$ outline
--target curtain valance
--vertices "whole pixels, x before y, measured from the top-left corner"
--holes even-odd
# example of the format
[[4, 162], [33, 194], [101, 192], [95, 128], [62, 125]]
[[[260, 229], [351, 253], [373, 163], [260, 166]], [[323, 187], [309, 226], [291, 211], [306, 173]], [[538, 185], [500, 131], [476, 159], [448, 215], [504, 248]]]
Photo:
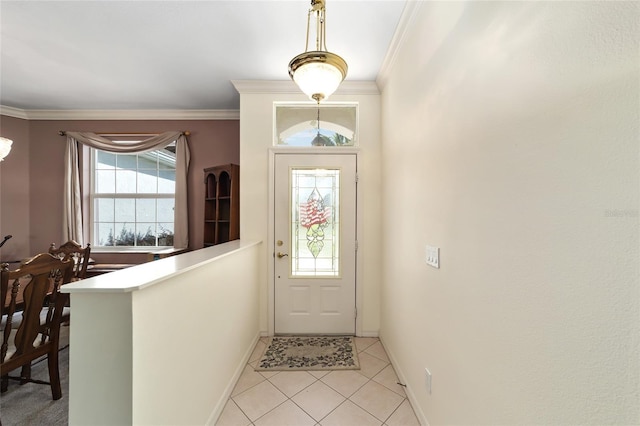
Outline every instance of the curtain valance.
[[83, 144], [99, 150], [117, 153], [139, 153], [163, 148], [174, 141], [176, 141], [184, 134], [181, 132], [166, 132], [146, 139], [141, 141], [121, 143], [117, 143], [105, 137], [94, 133], [86, 132], [77, 132], [67, 131], [65, 135], [74, 139]]

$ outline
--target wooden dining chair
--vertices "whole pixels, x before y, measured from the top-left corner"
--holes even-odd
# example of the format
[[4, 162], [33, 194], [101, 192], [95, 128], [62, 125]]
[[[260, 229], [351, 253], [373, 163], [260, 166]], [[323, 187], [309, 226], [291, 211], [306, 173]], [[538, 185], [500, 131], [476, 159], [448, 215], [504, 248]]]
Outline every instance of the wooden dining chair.
[[[86, 278], [88, 266], [90, 259], [91, 246], [88, 243], [84, 249], [80, 244], [73, 240], [69, 240], [56, 249], [55, 243], [51, 243], [48, 252], [53, 255], [64, 260], [71, 259], [73, 260], [73, 268], [72, 281], [77, 281]], [[67, 303], [67, 307], [65, 307], [62, 316], [62, 325], [69, 325], [70, 317], [70, 308]]]
[[[53, 399], [60, 399], [62, 395], [58, 363], [59, 335], [62, 313], [68, 294], [56, 292], [55, 297], [49, 298], [52, 289], [59, 289], [61, 285], [70, 282], [73, 271], [73, 261], [60, 259], [48, 253], [43, 253], [23, 262], [17, 270], [9, 271], [7, 264], [2, 265], [0, 272], [0, 297], [3, 302], [0, 306], [2, 316], [6, 318], [4, 322], [0, 350], [0, 392], [7, 392], [9, 379], [19, 380], [21, 384], [29, 382], [50, 385]], [[43, 356], [47, 357], [49, 377], [49, 382], [31, 379], [31, 362]], [[23, 300], [20, 324], [13, 323], [19, 297]], [[21, 367], [21, 373], [19, 377], [10, 376], [9, 373]], [[48, 315], [42, 315], [43, 311], [50, 311]], [[54, 301], [52, 306], [48, 300]]]
[[72, 280], [74, 281], [86, 278], [88, 265], [90, 260], [91, 247], [88, 243], [84, 249], [77, 241], [70, 240], [63, 244], [57, 249], [55, 243], [51, 243], [48, 252], [55, 256], [65, 260], [70, 258], [74, 260], [74, 267]]

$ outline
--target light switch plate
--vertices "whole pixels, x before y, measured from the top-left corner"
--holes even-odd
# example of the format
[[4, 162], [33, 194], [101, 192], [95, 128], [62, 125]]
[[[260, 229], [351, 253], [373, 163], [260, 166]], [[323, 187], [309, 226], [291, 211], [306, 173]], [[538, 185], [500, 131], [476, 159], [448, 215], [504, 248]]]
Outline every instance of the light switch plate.
[[439, 268], [439, 249], [440, 248], [427, 245], [426, 248], [426, 263], [431, 266], [435, 268]]

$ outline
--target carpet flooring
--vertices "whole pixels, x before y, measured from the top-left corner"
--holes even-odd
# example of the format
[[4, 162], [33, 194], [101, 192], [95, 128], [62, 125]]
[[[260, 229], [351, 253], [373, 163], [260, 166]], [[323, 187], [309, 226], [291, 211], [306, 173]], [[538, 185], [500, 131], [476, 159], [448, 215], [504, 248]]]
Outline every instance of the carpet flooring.
[[[68, 327], [62, 327], [60, 335], [59, 367], [62, 391], [62, 398], [56, 401], [52, 400], [51, 386], [31, 383], [22, 384], [10, 379], [7, 392], [0, 394], [0, 421], [3, 426], [22, 425], [40, 425], [55, 426], [68, 424], [69, 388], [69, 364]], [[32, 365], [32, 378], [42, 380], [49, 381], [46, 357]], [[19, 370], [12, 372], [15, 376]]]
[[357, 352], [354, 346], [354, 339], [350, 336], [290, 336], [282, 337], [278, 336], [270, 339], [255, 369], [259, 371], [271, 370], [276, 371], [335, 370], [360, 369]]

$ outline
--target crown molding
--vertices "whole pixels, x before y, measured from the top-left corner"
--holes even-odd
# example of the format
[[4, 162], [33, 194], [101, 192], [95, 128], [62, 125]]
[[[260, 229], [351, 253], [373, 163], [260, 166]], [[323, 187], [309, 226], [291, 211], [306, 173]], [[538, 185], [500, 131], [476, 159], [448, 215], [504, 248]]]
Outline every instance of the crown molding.
[[407, 0], [403, 10], [397, 27], [379, 71], [376, 82], [381, 92], [386, 84], [390, 72], [395, 62], [400, 47], [404, 42], [408, 32], [411, 27], [415, 17], [423, 2], [419, 0]]
[[24, 110], [19, 109], [0, 105], [0, 115], [8, 116], [10, 117], [22, 119], [28, 119], [27, 112]]
[[[27, 110], [0, 105], [0, 115], [29, 120], [239, 120], [240, 116], [239, 110], [34, 110]], [[275, 81], [253, 80], [235, 80], [231, 82], [240, 94], [277, 93], [298, 94], [302, 93], [295, 83], [290, 80]], [[344, 81], [334, 94], [341, 95], [377, 95], [381, 94], [375, 81]]]
[[24, 110], [0, 105], [0, 115], [10, 116], [11, 117], [32, 120], [239, 120], [239, 110]]
[[[276, 93], [297, 94], [302, 93], [296, 84], [291, 80], [232, 80], [231, 82], [240, 94], [272, 94]], [[371, 81], [343, 81], [334, 94], [339, 95], [379, 95], [380, 93], [375, 82]]]

